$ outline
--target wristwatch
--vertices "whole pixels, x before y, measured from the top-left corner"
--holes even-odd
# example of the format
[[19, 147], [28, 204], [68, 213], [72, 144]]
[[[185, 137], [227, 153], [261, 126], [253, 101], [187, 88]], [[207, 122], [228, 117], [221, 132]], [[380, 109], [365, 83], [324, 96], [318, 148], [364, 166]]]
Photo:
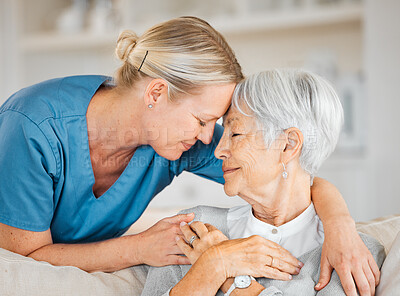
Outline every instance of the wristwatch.
[[233, 283], [227, 292], [227, 293], [224, 294], [224, 296], [229, 296], [235, 288], [237, 288], [242, 289], [247, 288], [251, 285], [251, 281], [256, 279], [254, 277], [247, 275], [239, 275], [241, 276], [236, 276]]

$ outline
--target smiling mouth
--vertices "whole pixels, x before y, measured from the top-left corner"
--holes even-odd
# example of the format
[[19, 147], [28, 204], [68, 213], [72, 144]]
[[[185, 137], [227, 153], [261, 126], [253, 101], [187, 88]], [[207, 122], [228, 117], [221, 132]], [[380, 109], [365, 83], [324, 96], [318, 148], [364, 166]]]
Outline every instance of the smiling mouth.
[[223, 169], [224, 175], [230, 174], [234, 172], [235, 172], [241, 168], [229, 168], [227, 169]]

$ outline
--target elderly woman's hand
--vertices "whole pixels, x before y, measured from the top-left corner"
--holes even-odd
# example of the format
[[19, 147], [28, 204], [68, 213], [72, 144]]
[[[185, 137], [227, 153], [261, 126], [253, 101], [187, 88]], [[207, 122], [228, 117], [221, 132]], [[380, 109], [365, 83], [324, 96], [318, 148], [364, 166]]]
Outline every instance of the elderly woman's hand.
[[[316, 290], [321, 290], [329, 283], [333, 267], [335, 269], [340, 279], [346, 295], [350, 296], [357, 295], [357, 288], [361, 296], [368, 295], [375, 295], [375, 287], [379, 284], [380, 273], [379, 269], [372, 255], [359, 236], [354, 225], [354, 221], [347, 222], [345, 221], [337, 221], [333, 224], [325, 225], [325, 239], [322, 250], [321, 266], [321, 270], [319, 282], [316, 286]], [[337, 234], [340, 230], [340, 235]]]
[[181, 230], [187, 242], [191, 242], [190, 241], [192, 237], [196, 237], [191, 246], [179, 237], [177, 237], [177, 244], [180, 248], [185, 254], [193, 265], [201, 255], [208, 249], [213, 246], [218, 244], [223, 241], [228, 240], [226, 236], [214, 226], [209, 224], [205, 224], [199, 221], [194, 221], [190, 226], [184, 222], [181, 223]]
[[294, 257], [286, 249], [275, 243], [259, 236], [252, 236], [248, 238], [228, 240], [225, 235], [216, 228], [214, 226], [200, 222], [193, 222], [190, 226], [186, 224], [182, 225], [181, 228], [187, 242], [196, 234], [199, 238], [194, 240], [191, 246], [182, 239], [178, 237], [177, 244], [193, 264], [195, 263], [200, 256], [206, 257], [211, 264], [220, 264], [225, 273], [226, 278], [247, 274], [256, 277], [264, 277], [281, 280], [290, 280], [293, 274], [298, 274], [303, 264]]

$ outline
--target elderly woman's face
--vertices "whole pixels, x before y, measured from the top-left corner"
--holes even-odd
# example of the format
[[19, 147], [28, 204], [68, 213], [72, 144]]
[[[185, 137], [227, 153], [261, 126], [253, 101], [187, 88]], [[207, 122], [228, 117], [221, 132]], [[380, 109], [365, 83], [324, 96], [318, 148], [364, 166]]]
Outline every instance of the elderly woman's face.
[[224, 188], [226, 194], [230, 196], [241, 194], [245, 195], [248, 193], [257, 194], [257, 192], [265, 192], [266, 187], [270, 186], [274, 182], [279, 182], [282, 171], [280, 163], [280, 149], [276, 145], [278, 141], [274, 142], [269, 149], [265, 145], [262, 131], [258, 127], [256, 120], [252, 117], [244, 115], [232, 106], [224, 119], [224, 124], [225, 130], [218, 146], [215, 151], [216, 157], [223, 160], [223, 167], [225, 183]]

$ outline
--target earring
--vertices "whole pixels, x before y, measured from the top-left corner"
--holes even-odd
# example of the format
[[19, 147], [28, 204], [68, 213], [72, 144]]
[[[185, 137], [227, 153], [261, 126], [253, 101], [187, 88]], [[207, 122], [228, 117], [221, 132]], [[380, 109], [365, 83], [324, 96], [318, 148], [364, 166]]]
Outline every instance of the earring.
[[282, 163], [283, 168], [282, 177], [285, 179], [289, 178], [288, 177], [288, 171], [287, 173], [286, 168], [283, 162]]
[[152, 109], [150, 108], [153, 108], [153, 106], [154, 105], [150, 104], [149, 103], [148, 108]]

